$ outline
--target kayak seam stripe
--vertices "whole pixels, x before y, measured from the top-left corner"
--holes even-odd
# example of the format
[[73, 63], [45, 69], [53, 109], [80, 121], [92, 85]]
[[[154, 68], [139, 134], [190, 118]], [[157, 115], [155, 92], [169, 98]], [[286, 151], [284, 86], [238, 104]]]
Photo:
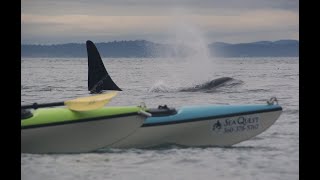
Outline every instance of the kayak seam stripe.
[[107, 120], [113, 118], [123, 117], [127, 116], [136, 115], [139, 113], [134, 112], [136, 113], [130, 113], [115, 115], [104, 116], [100, 117], [88, 118], [76, 120], [66, 120], [62, 122], [56, 122], [52, 123], [40, 124], [34, 125], [22, 126], [21, 129], [26, 129], [35, 128], [44, 127], [53, 126], [69, 124], [79, 123], [92, 121]]
[[198, 118], [194, 118], [186, 120], [172, 121], [156, 123], [143, 124], [141, 127], [159, 126], [164, 125], [177, 124], [191, 122], [200, 121], [204, 120], [215, 119], [229, 117], [243, 115], [253, 114], [266, 112], [281, 111], [282, 111], [282, 107], [277, 107], [279, 108], [264, 110], [250, 111], [246, 112], [236, 113], [220, 115], [211, 116]]

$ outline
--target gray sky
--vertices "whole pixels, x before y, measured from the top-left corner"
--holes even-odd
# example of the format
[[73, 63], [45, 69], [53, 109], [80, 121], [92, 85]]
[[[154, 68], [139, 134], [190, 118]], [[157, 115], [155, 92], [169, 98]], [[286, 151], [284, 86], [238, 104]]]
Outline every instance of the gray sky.
[[208, 43], [220, 41], [229, 43], [250, 42], [264, 40], [294, 39], [299, 40], [299, 0], [121, 0], [25, 0], [21, 0], [21, 26], [22, 44], [54, 44], [74, 42], [79, 42], [83, 43], [89, 39], [95, 42], [106, 42], [116, 40], [132, 40], [143, 39], [161, 43], [170, 42], [183, 42], [183, 38], [189, 41], [200, 39]]

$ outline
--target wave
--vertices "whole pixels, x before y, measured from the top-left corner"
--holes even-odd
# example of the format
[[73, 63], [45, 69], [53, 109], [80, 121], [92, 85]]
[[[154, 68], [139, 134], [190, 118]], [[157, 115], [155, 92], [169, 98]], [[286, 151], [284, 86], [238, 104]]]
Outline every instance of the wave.
[[149, 90], [149, 92], [171, 92], [175, 90], [173, 89], [172, 89], [162, 81], [160, 81], [158, 82], [152, 86]]

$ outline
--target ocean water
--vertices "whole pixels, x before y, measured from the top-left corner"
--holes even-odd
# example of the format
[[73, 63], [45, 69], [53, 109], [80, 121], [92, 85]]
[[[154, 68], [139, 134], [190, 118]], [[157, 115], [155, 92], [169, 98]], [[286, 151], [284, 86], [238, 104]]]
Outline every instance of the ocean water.
[[[247, 104], [264, 103], [273, 96], [277, 97], [279, 103], [283, 108], [283, 112], [279, 119], [266, 131], [251, 139], [232, 146], [228, 148], [210, 147], [205, 148], [170, 146], [146, 149], [108, 149], [93, 153], [69, 154], [21, 154], [21, 180], [69, 180], [73, 179], [82, 180], [89, 180], [93, 179], [102, 180], [108, 179], [117, 180], [147, 180], [151, 179], [160, 180], [164, 179], [187, 180], [199, 179], [240, 180], [293, 180], [299, 178], [299, 58], [267, 58], [213, 58], [205, 61], [200, 59], [190, 60], [167, 58], [132, 58], [128, 59], [110, 58], [102, 58], [107, 70], [114, 81], [122, 90], [108, 105], [139, 105], [142, 101], [149, 107], [155, 107], [166, 104], [170, 107], [178, 107], [186, 105], [215, 104]], [[21, 104], [40, 103], [62, 101], [88, 95], [87, 86], [87, 58], [22, 58], [21, 63]], [[232, 77], [236, 83], [227, 84], [209, 91], [180, 92], [179, 89], [191, 87], [221, 77]]]

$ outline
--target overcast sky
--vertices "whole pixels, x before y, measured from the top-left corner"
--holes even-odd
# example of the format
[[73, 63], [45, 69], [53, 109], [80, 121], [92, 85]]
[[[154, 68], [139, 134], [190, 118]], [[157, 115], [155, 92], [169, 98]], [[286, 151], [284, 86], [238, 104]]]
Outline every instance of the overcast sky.
[[89, 39], [95, 42], [107, 42], [117, 40], [133, 40], [142, 39], [160, 43], [176, 41], [178, 37], [185, 38], [192, 41], [190, 37], [199, 38], [209, 43], [214, 42], [226, 42], [230, 43], [249, 42], [265, 40], [294, 39], [299, 40], [299, 0], [103, 0], [21, 0], [21, 26], [22, 44], [56, 44], [73, 42], [82, 43]]

